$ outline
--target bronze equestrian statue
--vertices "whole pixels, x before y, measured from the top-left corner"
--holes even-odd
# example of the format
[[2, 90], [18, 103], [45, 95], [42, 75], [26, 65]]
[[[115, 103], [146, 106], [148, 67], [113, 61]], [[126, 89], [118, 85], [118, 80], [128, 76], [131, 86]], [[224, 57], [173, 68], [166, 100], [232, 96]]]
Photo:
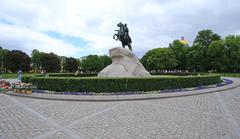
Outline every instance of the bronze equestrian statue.
[[132, 41], [129, 35], [129, 31], [127, 25], [128, 24], [124, 24], [120, 22], [120, 23], [117, 24], [117, 26], [121, 29], [117, 30], [114, 30], [118, 32], [117, 33], [113, 35], [113, 39], [121, 41], [123, 49], [124, 47], [125, 49], [126, 44], [131, 51], [132, 51], [132, 49], [131, 45]]

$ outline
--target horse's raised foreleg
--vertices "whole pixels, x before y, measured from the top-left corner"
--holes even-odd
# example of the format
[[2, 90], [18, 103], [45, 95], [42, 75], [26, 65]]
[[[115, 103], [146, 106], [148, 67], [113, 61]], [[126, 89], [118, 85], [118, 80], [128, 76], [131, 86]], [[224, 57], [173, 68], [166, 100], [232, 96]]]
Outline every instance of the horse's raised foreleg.
[[[118, 40], [119, 39], [117, 34], [114, 34], [113, 37], [113, 39]], [[116, 36], [116, 37], [115, 38], [115, 36]]]

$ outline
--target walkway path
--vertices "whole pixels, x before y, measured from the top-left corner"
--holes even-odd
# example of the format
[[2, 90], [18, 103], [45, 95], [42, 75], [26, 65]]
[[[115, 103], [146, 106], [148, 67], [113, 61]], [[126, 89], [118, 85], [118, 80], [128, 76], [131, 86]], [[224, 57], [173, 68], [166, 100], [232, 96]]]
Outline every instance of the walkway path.
[[19, 97], [0, 94], [0, 139], [13, 139], [18, 138], [23, 139], [27, 138], [42, 139], [53, 139], [57, 138], [64, 139], [98, 139], [102, 138], [139, 139], [145, 138], [162, 139], [240, 139], [240, 87], [237, 88], [225, 91], [208, 94], [171, 98], [149, 100], [102, 102], [89, 102], [46, 100]]

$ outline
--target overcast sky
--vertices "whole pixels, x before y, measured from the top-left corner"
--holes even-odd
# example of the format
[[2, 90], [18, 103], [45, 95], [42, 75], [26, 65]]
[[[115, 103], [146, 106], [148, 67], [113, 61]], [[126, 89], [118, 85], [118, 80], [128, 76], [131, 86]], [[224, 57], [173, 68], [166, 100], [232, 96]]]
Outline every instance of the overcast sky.
[[174, 40], [184, 36], [191, 44], [198, 31], [205, 29], [210, 29], [217, 33], [223, 37], [230, 34], [240, 35], [240, 7], [239, 0], [0, 0], [0, 46], [11, 50], [16, 49], [24, 51], [30, 55], [33, 49], [37, 49], [44, 52], [53, 52], [62, 56], [71, 56], [77, 58], [91, 54], [108, 54], [108, 49], [122, 45], [111, 38], [117, 28], [116, 24], [120, 21], [127, 23], [130, 31], [130, 35], [133, 41], [133, 51], [140, 57], [147, 51], [153, 48], [160, 47], [165, 47]]

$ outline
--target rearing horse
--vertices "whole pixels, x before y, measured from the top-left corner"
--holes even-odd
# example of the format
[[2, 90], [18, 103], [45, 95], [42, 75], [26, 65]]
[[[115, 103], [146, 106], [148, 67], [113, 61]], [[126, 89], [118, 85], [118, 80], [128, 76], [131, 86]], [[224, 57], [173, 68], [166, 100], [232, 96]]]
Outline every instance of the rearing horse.
[[131, 45], [132, 41], [129, 35], [129, 31], [127, 25], [128, 24], [122, 24], [121, 22], [116, 25], [121, 28], [118, 30], [114, 30], [118, 32], [117, 33], [113, 35], [113, 39], [118, 40], [120, 40], [122, 44], [122, 47], [125, 48], [126, 44], [131, 51], [132, 51], [132, 49]]

